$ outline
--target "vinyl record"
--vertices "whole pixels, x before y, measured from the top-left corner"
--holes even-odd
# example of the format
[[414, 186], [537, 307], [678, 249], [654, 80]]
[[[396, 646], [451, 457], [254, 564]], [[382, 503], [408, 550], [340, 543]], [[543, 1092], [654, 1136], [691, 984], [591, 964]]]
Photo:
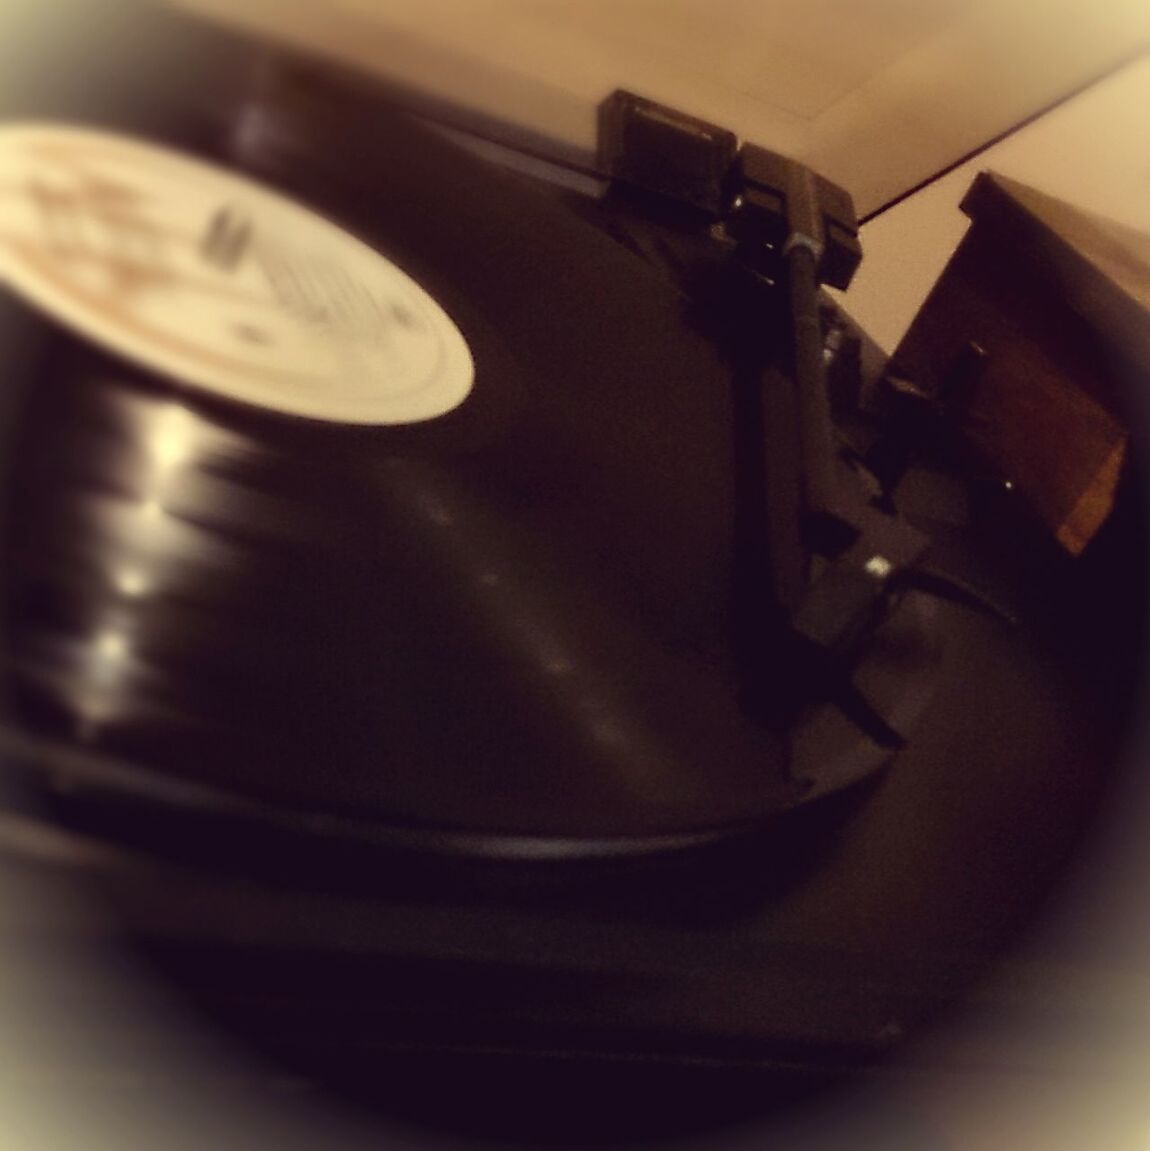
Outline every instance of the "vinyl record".
[[[275, 818], [346, 821], [373, 835], [415, 835], [502, 852], [597, 853], [671, 847], [747, 826], [861, 777], [888, 758], [831, 706], [811, 707], [795, 740], [750, 715], [740, 696], [740, 615], [736, 601], [737, 406], [723, 349], [696, 326], [679, 289], [556, 199], [449, 144], [397, 111], [372, 118], [370, 137], [343, 122], [345, 144], [368, 141], [351, 185], [322, 153], [308, 165], [292, 155], [324, 121], [313, 99], [308, 120], [270, 119], [258, 97], [234, 121], [211, 162], [157, 140], [58, 122], [9, 124], [0, 135], [9, 313], [44, 337], [13, 391], [7, 476], [8, 644], [11, 716], [23, 730], [64, 743], [89, 779], [167, 801]], [[926, 700], [921, 673], [935, 658], [922, 603], [897, 620], [873, 660], [878, 691], [913, 713]]]

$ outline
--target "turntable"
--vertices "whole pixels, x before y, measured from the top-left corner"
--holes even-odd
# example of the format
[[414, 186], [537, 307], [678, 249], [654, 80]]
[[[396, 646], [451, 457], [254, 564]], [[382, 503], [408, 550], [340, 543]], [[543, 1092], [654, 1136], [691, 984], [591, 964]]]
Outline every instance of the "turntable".
[[[101, 85], [98, 59], [85, 83], [103, 102], [31, 94], [0, 132], [4, 280], [3, 729], [9, 852], [46, 843], [100, 910], [100, 928], [224, 1031], [314, 1084], [407, 1119], [450, 1108], [459, 1127], [503, 1139], [655, 1137], [735, 1121], [875, 1063], [961, 992], [1031, 912], [1076, 844], [1121, 747], [1136, 680], [1141, 580], [1112, 574], [1141, 525], [1132, 477], [1077, 560], [963, 436], [960, 397], [978, 363], [968, 355], [931, 396], [850, 363], [865, 339], [819, 286], [846, 287], [859, 258], [855, 212], [845, 191], [808, 168], [677, 110], [621, 91], [601, 106], [598, 169], [551, 181], [362, 78], [152, 12], [172, 47], [163, 67]], [[601, 1104], [571, 1115], [572, 1100], [591, 1089]]]

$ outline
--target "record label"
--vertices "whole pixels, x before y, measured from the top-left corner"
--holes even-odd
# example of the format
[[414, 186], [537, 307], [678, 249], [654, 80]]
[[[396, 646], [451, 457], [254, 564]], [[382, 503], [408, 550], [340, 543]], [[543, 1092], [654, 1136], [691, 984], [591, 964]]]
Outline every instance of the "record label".
[[361, 424], [401, 424], [428, 420], [456, 408], [469, 394], [475, 377], [472, 356], [461, 332], [440, 305], [405, 272], [345, 230], [298, 203], [244, 178], [157, 145], [109, 133], [65, 125], [17, 124], [0, 127], [0, 275], [12, 291], [73, 331], [159, 374], [262, 408], [324, 420]]

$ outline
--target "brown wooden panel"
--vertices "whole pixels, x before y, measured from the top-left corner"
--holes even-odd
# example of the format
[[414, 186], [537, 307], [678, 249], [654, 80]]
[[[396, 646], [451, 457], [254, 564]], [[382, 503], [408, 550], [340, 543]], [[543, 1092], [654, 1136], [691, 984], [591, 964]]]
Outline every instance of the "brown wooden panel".
[[[894, 355], [891, 369], [937, 395], [964, 346], [973, 341], [987, 353], [984, 369], [972, 395], [967, 437], [1020, 493], [1067, 550], [1078, 555], [1088, 544], [1112, 510], [1127, 451], [1130, 423], [1126, 415], [1131, 371], [1144, 377], [1141, 341], [1150, 321], [1138, 294], [1150, 280], [1134, 244], [1123, 262], [1114, 253], [1120, 234], [1107, 235], [1094, 220], [1044, 196], [1022, 203], [1015, 186], [984, 175], [964, 202], [975, 221]], [[1051, 202], [1059, 211], [1044, 211]]]

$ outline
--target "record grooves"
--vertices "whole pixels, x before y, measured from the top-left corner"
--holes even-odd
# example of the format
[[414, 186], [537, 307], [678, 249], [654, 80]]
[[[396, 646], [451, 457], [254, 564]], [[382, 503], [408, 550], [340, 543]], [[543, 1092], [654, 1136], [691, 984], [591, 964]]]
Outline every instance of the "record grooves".
[[[319, 211], [346, 220], [437, 299], [464, 334], [477, 373], [471, 393], [444, 415], [370, 429], [238, 405], [63, 338], [36, 373], [45, 383], [27, 400], [9, 482], [15, 576], [10, 610], [19, 701], [85, 750], [135, 764], [294, 819], [348, 818], [517, 853], [529, 842], [545, 854], [642, 852], [742, 827], [864, 775], [885, 758], [832, 707], [815, 708], [796, 739], [793, 764], [778, 735], [739, 709], [732, 590], [735, 414], [727, 365], [707, 340], [683, 328], [680, 291], [524, 182], [506, 177], [393, 114], [372, 119], [371, 217], [312, 190]], [[921, 600], [901, 613], [872, 663], [879, 693], [901, 692], [912, 712], [926, 702], [920, 674], [935, 658]], [[327, 270], [287, 250], [296, 309], [333, 306]], [[269, 160], [258, 100], [242, 117], [235, 160], [259, 177]], [[202, 211], [209, 262], [228, 207]], [[277, 158], [282, 171], [302, 172], [289, 150]]]

